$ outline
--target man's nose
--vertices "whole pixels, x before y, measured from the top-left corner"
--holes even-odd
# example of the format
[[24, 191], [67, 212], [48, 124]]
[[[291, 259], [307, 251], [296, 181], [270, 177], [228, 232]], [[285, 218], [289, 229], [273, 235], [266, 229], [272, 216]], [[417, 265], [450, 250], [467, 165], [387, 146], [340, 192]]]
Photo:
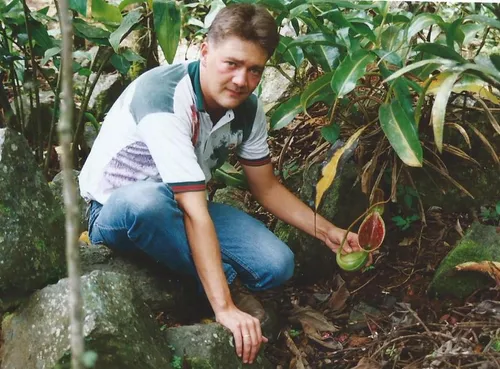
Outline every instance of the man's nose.
[[232, 82], [239, 87], [246, 87], [247, 83], [246, 74], [245, 70], [243, 68], [236, 71], [233, 77], [233, 81]]

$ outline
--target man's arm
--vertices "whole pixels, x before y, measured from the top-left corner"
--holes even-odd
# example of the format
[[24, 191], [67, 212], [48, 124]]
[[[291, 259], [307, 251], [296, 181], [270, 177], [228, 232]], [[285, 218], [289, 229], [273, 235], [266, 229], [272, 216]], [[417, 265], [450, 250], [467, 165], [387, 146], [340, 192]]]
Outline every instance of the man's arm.
[[[257, 166], [242, 165], [248, 181], [252, 194], [260, 204], [277, 217], [287, 223], [323, 241], [333, 251], [336, 253], [345, 234], [345, 230], [337, 227], [318, 214], [315, 221], [313, 209], [311, 209], [282, 185], [274, 175], [272, 165], [268, 164]], [[350, 232], [344, 246], [344, 252], [360, 251], [356, 233]]]
[[207, 202], [204, 191], [178, 193], [174, 196], [184, 214], [185, 228], [196, 268], [202, 284], [219, 323], [230, 329], [234, 336], [237, 354], [242, 357], [244, 363], [253, 362], [262, 342], [268, 341], [262, 335], [259, 320], [239, 310], [232, 301], [225, 275], [223, 271], [220, 247], [213, 222], [208, 211]]

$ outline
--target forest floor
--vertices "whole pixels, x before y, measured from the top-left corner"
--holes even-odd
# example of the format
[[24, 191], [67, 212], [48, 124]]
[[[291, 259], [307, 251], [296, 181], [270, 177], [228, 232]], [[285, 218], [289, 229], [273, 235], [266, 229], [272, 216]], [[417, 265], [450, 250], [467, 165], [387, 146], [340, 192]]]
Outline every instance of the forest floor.
[[[493, 284], [463, 300], [448, 298], [434, 298], [428, 295], [427, 289], [438, 266], [474, 220], [479, 220], [475, 213], [467, 214], [447, 213], [445, 209], [433, 207], [425, 211], [425, 223], [417, 221], [404, 231], [392, 222], [386, 224], [387, 234], [382, 248], [375, 253], [373, 265], [364, 271], [351, 273], [333, 270], [330, 278], [310, 283], [293, 279], [281, 289], [257, 294], [265, 306], [272, 306], [277, 313], [278, 335], [276, 340], [266, 346], [266, 355], [278, 369], [297, 369], [306, 368], [365, 369], [400, 368], [409, 369], [432, 368], [500, 368], [500, 292], [492, 288]], [[276, 167], [289, 167], [292, 162], [303, 162], [319, 144], [320, 136], [318, 127], [304, 125], [293, 132], [294, 145], [284, 145], [292, 135], [292, 128], [271, 133], [270, 142]], [[255, 216], [271, 226], [276, 220], [248, 197], [247, 204]], [[201, 316], [191, 316], [193, 320], [182, 324], [194, 323]]]

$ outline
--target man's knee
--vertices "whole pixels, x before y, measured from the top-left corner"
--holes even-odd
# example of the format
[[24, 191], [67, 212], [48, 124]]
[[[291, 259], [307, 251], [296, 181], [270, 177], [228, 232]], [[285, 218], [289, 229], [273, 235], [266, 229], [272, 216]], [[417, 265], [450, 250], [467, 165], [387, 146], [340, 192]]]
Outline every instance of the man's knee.
[[268, 265], [268, 270], [271, 287], [275, 287], [283, 284], [287, 281], [293, 276], [294, 270], [294, 254], [288, 247], [284, 247], [282, 251], [274, 256], [272, 260], [266, 260], [266, 264]]

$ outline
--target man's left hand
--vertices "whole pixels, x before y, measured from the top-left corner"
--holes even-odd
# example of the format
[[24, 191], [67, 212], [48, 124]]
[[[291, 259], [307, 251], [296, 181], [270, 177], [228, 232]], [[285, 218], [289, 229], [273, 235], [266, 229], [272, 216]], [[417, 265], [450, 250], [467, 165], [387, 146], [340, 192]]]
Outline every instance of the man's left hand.
[[[325, 240], [325, 244], [333, 251], [337, 253], [345, 236], [346, 230], [333, 226], [329, 230], [326, 234]], [[343, 246], [342, 251], [343, 254], [352, 252], [357, 251], [363, 251], [358, 242], [358, 234], [351, 232], [349, 232]]]

